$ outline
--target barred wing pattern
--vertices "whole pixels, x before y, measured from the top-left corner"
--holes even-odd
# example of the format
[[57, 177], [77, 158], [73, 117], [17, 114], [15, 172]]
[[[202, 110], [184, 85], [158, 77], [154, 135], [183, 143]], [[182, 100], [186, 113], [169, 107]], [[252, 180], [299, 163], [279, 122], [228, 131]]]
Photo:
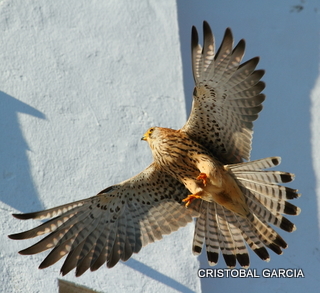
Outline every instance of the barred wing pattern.
[[76, 276], [83, 274], [87, 269], [96, 270], [105, 262], [109, 268], [115, 266], [120, 259], [124, 261], [128, 260], [133, 253], [138, 253], [143, 246], [162, 238], [162, 235], [169, 234], [174, 231], [192, 221], [192, 217], [199, 215], [192, 209], [187, 209], [180, 204], [182, 199], [188, 195], [188, 190], [179, 182], [156, 168], [154, 163], [136, 176], [119, 184], [109, 187], [93, 197], [43, 211], [25, 214], [14, 214], [17, 219], [51, 219], [32, 230], [8, 236], [12, 239], [27, 239], [46, 234], [50, 234], [30, 247], [19, 252], [26, 255], [38, 253], [48, 249], [52, 249], [38, 268], [45, 268], [53, 264], [66, 255], [67, 256], [61, 269], [63, 276], [76, 267]]
[[192, 30], [192, 58], [193, 74], [195, 82], [192, 111], [188, 120], [181, 130], [186, 132], [191, 138], [205, 146], [224, 164], [237, 163], [250, 158], [253, 122], [258, 118], [258, 113], [263, 109], [261, 104], [266, 97], [261, 92], [266, 85], [260, 80], [264, 74], [264, 70], [255, 70], [259, 60], [258, 56], [240, 65], [245, 49], [245, 41], [241, 40], [233, 50], [233, 38], [231, 30], [228, 28], [225, 33], [222, 44], [215, 55], [214, 38], [211, 29], [207, 22], [203, 23], [204, 40], [203, 49], [198, 42], [198, 33], [194, 26]]
[[240, 216], [215, 203], [211, 203], [200, 200], [195, 200], [190, 206], [199, 212], [200, 216], [197, 220], [195, 230], [193, 244], [193, 252], [197, 255], [201, 253], [203, 245], [205, 242], [208, 261], [210, 265], [215, 265], [218, 261], [219, 253], [221, 252], [228, 267], [235, 267], [237, 260], [242, 267], [249, 267], [249, 257], [246, 244], [263, 260], [269, 261], [269, 255], [265, 247], [269, 248], [278, 254], [282, 254], [282, 248], [286, 248], [287, 244], [281, 237], [268, 223], [270, 223], [288, 232], [292, 232], [296, 229], [295, 225], [281, 214], [294, 215], [300, 214], [300, 209], [286, 201], [299, 197], [297, 190], [279, 185], [277, 183], [286, 183], [292, 181], [294, 177], [291, 173], [276, 171], [265, 171], [264, 169], [276, 166], [280, 163], [280, 157], [271, 157], [260, 160], [230, 165], [227, 168], [238, 182], [240, 187], [246, 198], [247, 203], [250, 210], [250, 214], [246, 219]]

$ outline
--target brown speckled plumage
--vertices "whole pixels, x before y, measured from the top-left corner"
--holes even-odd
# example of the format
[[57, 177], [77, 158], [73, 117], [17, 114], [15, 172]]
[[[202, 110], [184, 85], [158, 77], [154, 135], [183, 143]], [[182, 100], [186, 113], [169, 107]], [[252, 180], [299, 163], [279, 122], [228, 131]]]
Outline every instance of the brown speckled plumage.
[[193, 242], [193, 254], [200, 254], [205, 243], [209, 265], [217, 264], [220, 251], [228, 267], [234, 267], [237, 261], [243, 267], [249, 267], [248, 245], [262, 260], [270, 260], [266, 246], [280, 255], [287, 244], [269, 224], [290, 232], [295, 230], [295, 226], [281, 214], [299, 215], [300, 209], [286, 201], [300, 196], [296, 190], [277, 184], [290, 182], [294, 177], [292, 173], [264, 170], [280, 164], [280, 157], [272, 157], [254, 161], [242, 162], [250, 159], [253, 123], [262, 109], [262, 103], [266, 97], [261, 93], [265, 86], [261, 79], [265, 71], [255, 69], [260, 59], [256, 57], [240, 65], [244, 53], [245, 43], [242, 39], [234, 49], [231, 30], [227, 29], [219, 50], [215, 54], [214, 39], [209, 25], [204, 21], [204, 43], [203, 48], [198, 43], [198, 35], [196, 29], [192, 28], [192, 61], [195, 84], [192, 111], [186, 124], [179, 130], [156, 127], [150, 128], [141, 139], [148, 141], [155, 161], [139, 174], [123, 182], [107, 188], [93, 197], [39, 212], [13, 215], [19, 219], [50, 219], [32, 230], [8, 236], [13, 239], [25, 239], [47, 234], [47, 236], [34, 245], [19, 252], [23, 254], [35, 254], [48, 249], [52, 249], [39, 268], [48, 267], [64, 256], [67, 256], [61, 269], [63, 276], [76, 267], [76, 275], [80, 277], [89, 267], [93, 272], [106, 262], [108, 267], [113, 267], [120, 260], [127, 261], [133, 253], [138, 253], [143, 246], [161, 239], [163, 235], [172, 233], [192, 221], [192, 217], [197, 217]]

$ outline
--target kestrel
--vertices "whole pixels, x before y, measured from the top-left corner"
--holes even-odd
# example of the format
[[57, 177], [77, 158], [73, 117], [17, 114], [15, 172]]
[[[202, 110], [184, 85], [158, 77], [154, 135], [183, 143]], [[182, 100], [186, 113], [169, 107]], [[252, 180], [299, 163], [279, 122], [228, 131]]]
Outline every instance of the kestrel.
[[254, 121], [262, 109], [264, 83], [260, 80], [264, 74], [264, 70], [255, 70], [259, 60], [258, 56], [241, 64], [246, 42], [242, 39], [233, 49], [233, 38], [231, 30], [227, 27], [221, 46], [215, 54], [214, 38], [208, 23], [203, 22], [204, 40], [203, 49], [198, 42], [198, 34], [196, 28], [192, 27], [192, 64], [195, 83], [192, 110], [189, 118], [185, 125], [179, 130], [157, 127], [152, 127], [141, 138], [149, 143], [154, 161], [141, 173], [125, 181], [109, 187], [92, 197], [39, 212], [12, 215], [19, 219], [50, 219], [34, 229], [8, 236], [12, 239], [25, 239], [47, 234], [42, 240], [30, 247], [21, 251], [20, 254], [29, 255], [52, 249], [38, 268], [46, 268], [67, 255], [60, 272], [64, 275], [76, 267], [76, 276], [83, 274], [87, 269], [96, 270], [104, 263], [110, 268], [117, 264], [119, 260], [126, 261], [143, 247], [184, 226], [197, 217], [192, 248], [195, 255], [200, 254], [205, 243], [209, 265], [215, 265], [221, 252], [227, 266], [233, 268], [237, 262], [243, 267], [249, 267], [248, 246], [263, 260], [269, 261], [267, 247], [280, 255], [287, 244], [269, 223], [289, 232], [296, 230], [296, 226], [281, 214], [298, 215], [301, 210], [287, 201], [299, 197], [298, 191], [278, 184], [293, 181], [294, 175], [286, 172], [264, 170], [280, 164], [280, 157], [271, 157], [249, 162]]

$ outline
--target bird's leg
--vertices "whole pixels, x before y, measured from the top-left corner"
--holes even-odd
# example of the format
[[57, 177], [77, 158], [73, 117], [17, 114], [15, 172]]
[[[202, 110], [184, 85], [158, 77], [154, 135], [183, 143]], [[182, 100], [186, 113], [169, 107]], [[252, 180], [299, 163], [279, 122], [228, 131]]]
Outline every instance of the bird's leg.
[[206, 186], [207, 182], [207, 178], [208, 178], [206, 174], [204, 173], [200, 173], [198, 177], [197, 176], [196, 180], [202, 180], [203, 185]]
[[188, 207], [194, 199], [201, 198], [201, 195], [197, 194], [193, 194], [189, 195], [184, 199], [181, 201], [186, 202], [185, 207]]
[[[194, 192], [196, 193], [189, 195], [184, 199], [181, 201], [186, 202], [185, 206], [188, 207], [194, 199], [197, 199], [202, 198], [202, 195], [199, 195], [203, 192], [201, 191], [197, 192]], [[208, 177], [206, 174], [207, 173], [200, 173], [196, 179], [197, 180], [202, 180], [202, 183], [204, 187], [206, 186]], [[202, 190], [202, 187], [201, 188]]]

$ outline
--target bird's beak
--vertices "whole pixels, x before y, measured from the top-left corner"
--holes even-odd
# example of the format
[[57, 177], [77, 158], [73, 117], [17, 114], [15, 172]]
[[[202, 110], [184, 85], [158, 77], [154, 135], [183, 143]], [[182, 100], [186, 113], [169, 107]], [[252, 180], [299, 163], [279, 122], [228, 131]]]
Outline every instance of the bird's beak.
[[141, 139], [142, 140], [146, 141], [147, 139], [147, 133], [145, 133]]

